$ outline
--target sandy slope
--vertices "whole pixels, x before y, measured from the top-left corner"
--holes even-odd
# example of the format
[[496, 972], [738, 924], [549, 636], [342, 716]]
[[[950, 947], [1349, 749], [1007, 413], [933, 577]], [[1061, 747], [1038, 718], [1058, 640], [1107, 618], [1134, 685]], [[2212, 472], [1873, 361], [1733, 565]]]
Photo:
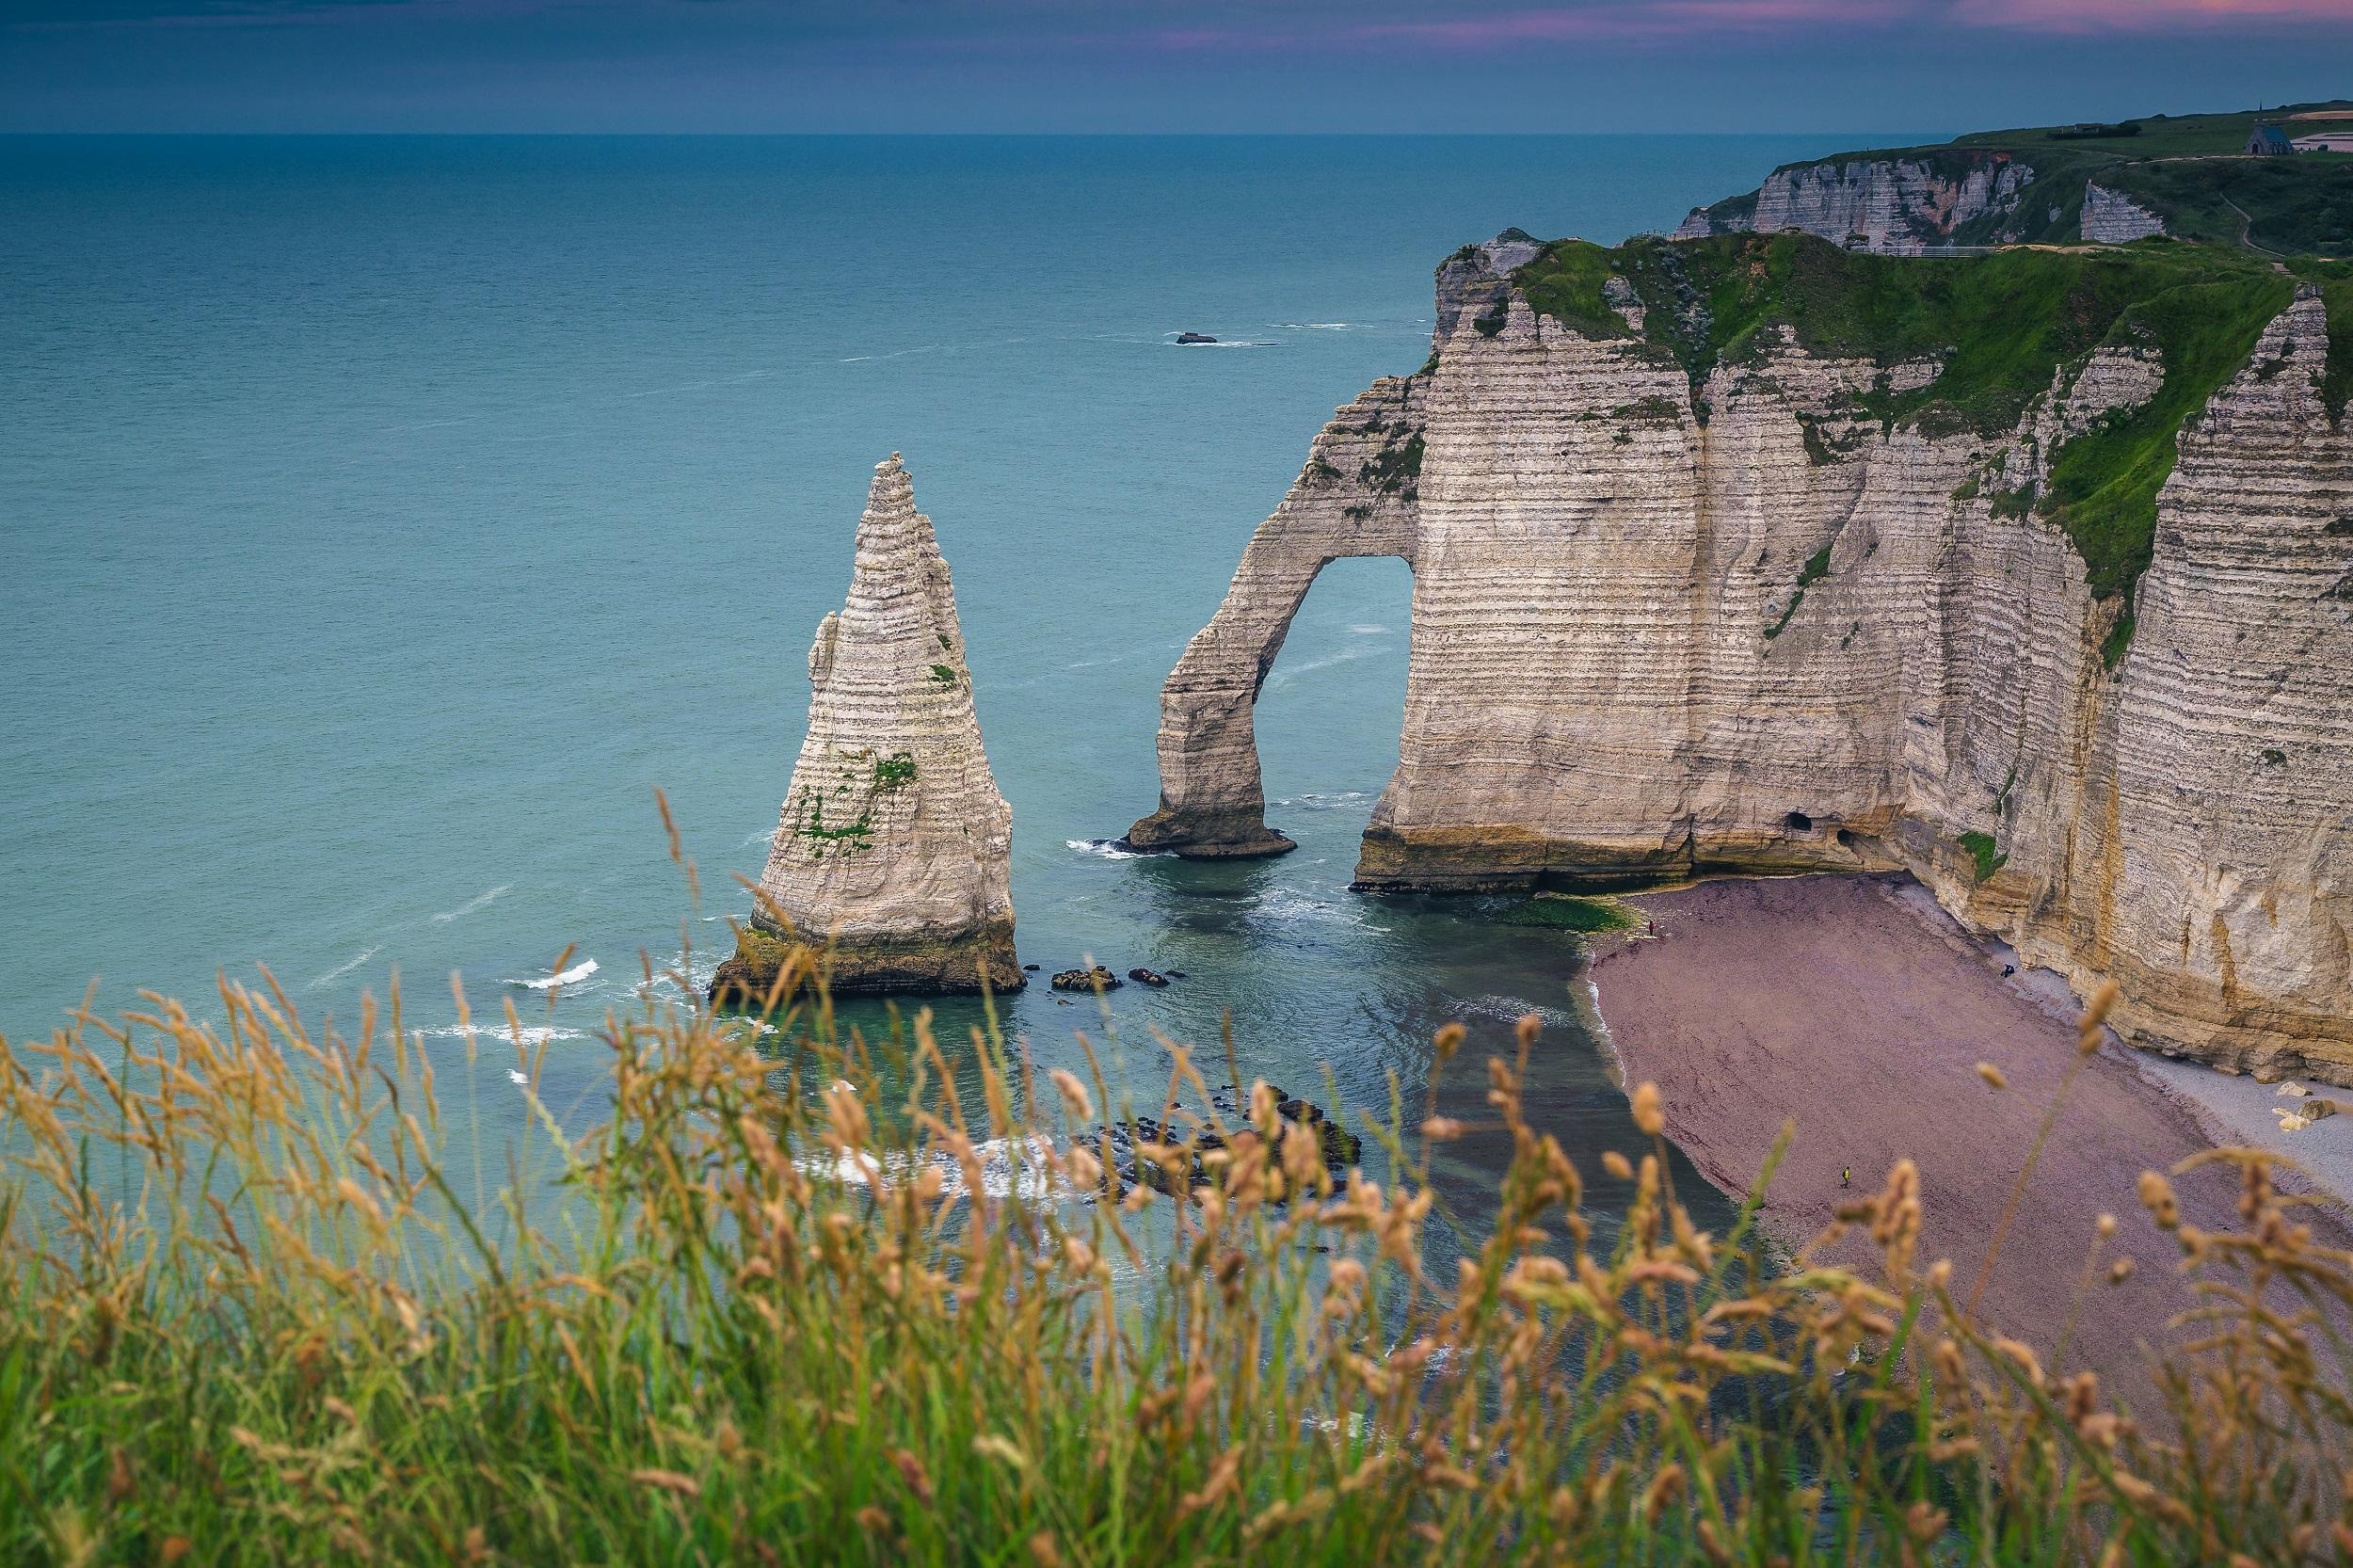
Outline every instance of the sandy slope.
[[[1593, 971], [1599, 1005], [1629, 1082], [1657, 1081], [1666, 1100], [1669, 1133], [1720, 1186], [1746, 1189], [1785, 1118], [1796, 1122], [1796, 1143], [1768, 1194], [1764, 1216], [1776, 1235], [1796, 1244], [1831, 1223], [1847, 1166], [1857, 1192], [1876, 1188], [1896, 1159], [1917, 1161], [1926, 1210], [1923, 1258], [1951, 1257], [1965, 1299], [2042, 1114], [2077, 1053], [2073, 1025], [2032, 987], [2002, 978], [2000, 954], [1984, 952], [1903, 877], [1810, 877], [1712, 882], [1633, 901], [1659, 932], [1605, 955]], [[2192, 1301], [2175, 1272], [2179, 1247], [2150, 1222], [2136, 1195], [2137, 1178], [2213, 1146], [2195, 1119], [2111, 1042], [2076, 1080], [1987, 1284], [1982, 1310], [1996, 1324], [2049, 1352], [2075, 1318], [2066, 1367], [2093, 1366], [2114, 1391], [2138, 1404], [2150, 1396], [2136, 1345], [2163, 1341], [2166, 1320]], [[2236, 1176], [2209, 1168], [2176, 1179], [2185, 1220], [2211, 1229], [2235, 1225]], [[2078, 1288], [2100, 1212], [2122, 1222], [2101, 1262], [2128, 1254], [2140, 1265], [2126, 1284]], [[1990, 1090], [1974, 1069], [1983, 1060], [2007, 1075], [2007, 1090]], [[2331, 1244], [2348, 1242], [2334, 1220], [2318, 1218]]]

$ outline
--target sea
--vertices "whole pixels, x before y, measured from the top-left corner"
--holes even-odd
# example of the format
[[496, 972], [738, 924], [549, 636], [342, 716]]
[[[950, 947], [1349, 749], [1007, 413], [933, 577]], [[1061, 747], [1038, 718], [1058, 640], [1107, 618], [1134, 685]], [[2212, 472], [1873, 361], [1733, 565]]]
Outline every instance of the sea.
[[[1158, 689], [1336, 406], [1427, 356], [1435, 264], [1506, 227], [1613, 242], [1755, 183], [1774, 165], [1874, 137], [1637, 136], [1557, 138], [0, 138], [0, 1032], [14, 1049], [159, 991], [217, 1018], [220, 984], [274, 979], [308, 1021], [347, 1029], [398, 980], [408, 1023], [449, 1074], [478, 1061], [477, 1163], [532, 1118], [506, 1032], [463, 1037], [453, 985], [480, 1020], [517, 1006], [544, 1101], [569, 1126], [600, 1119], [606, 1022], [706, 980], [762, 865], [806, 719], [808, 641], [847, 587], [853, 534], [874, 462], [901, 451], [952, 567], [990, 763], [1015, 814], [1013, 888], [1024, 961], [1183, 971], [1182, 981], [1072, 1001], [1039, 984], [999, 1002], [1003, 1029], [1043, 1067], [1099, 1056], [1115, 1089], [1155, 1104], [1175, 1042], [1350, 1115], [1420, 1105], [1441, 1022], [1471, 1030], [1441, 1104], [1480, 1116], [1482, 1055], [1508, 1049], [1522, 1015], [1545, 1020], [1529, 1072], [1529, 1112], [1595, 1176], [1602, 1148], [1639, 1149], [1566, 932], [1510, 923], [1513, 901], [1373, 898], [1348, 889], [1360, 833], [1397, 757], [1412, 581], [1398, 560], [1337, 562], [1307, 596], [1257, 708], [1270, 820], [1301, 846], [1283, 858], [1219, 864], [1126, 855], [1109, 844], [1156, 804]], [[1450, 1145], [1442, 1174], [1474, 1215], [1503, 1154], [1493, 1135]], [[669, 856], [659, 790], [696, 867], [696, 897]], [[962, 1040], [979, 1005], [939, 1001], [939, 1032]], [[886, 1032], [889, 1010], [859, 1003], [846, 1018]]]

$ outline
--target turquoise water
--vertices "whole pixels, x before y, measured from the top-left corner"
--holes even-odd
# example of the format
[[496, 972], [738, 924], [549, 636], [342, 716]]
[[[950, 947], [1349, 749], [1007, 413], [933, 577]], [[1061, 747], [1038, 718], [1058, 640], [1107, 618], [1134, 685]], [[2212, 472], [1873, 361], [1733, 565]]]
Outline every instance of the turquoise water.
[[[1614, 242], [1836, 144], [1832, 137], [1487, 139], [0, 140], [0, 554], [8, 624], [0, 722], [0, 1033], [45, 1035], [95, 978], [106, 1012], [154, 986], [215, 1012], [214, 977], [267, 964], [304, 1011], [346, 1019], [397, 970], [416, 1022], [452, 1052], [452, 971], [479, 1013], [514, 999], [546, 1041], [549, 1098], [591, 1116], [605, 1009], [636, 1005], [646, 968], [709, 970], [762, 861], [805, 719], [808, 639], [846, 587], [852, 533], [873, 461], [902, 450], [953, 570], [987, 746], [1016, 821], [1014, 890], [1024, 960], [1185, 969], [1170, 990], [1114, 994], [1118, 1070], [1147, 1086], [1165, 1071], [1147, 1031], [1212, 1043], [1230, 1012], [1243, 1071], [1355, 1108], [1386, 1103], [1386, 1074], [1424, 1081], [1431, 1029], [1449, 1016], [1474, 1026], [1472, 1064], [1530, 1009], [1550, 1018], [1532, 1108], [1581, 1152], [1625, 1138], [1622, 1101], [1572, 1011], [1573, 938], [1497, 922], [1477, 904], [1368, 900], [1347, 891], [1358, 834], [1395, 760], [1411, 578], [1401, 562], [1339, 562], [1315, 586], [1269, 681], [1258, 715], [1272, 821], [1302, 844], [1284, 859], [1214, 867], [1096, 850], [1156, 803], [1157, 689], [1335, 406], [1426, 356], [1433, 265], [1506, 225]], [[1076, 1009], [1036, 985], [1006, 1007], [1042, 1061], [1076, 1060]], [[690, 909], [655, 812], [665, 789], [707, 896]], [[596, 971], [554, 993], [531, 988], [568, 946]], [[1176, 348], [1177, 330], [1211, 332], [1232, 346]], [[1457, 1145], [1469, 1175], [1494, 1151]]]

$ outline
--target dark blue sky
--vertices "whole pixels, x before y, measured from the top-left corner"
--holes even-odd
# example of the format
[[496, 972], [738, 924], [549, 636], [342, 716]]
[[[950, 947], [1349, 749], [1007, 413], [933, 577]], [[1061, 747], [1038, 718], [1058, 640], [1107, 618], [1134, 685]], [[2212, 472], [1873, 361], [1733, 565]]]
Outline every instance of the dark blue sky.
[[2353, 0], [0, 0], [0, 131], [1277, 131], [1282, 132], [1944, 131], [2353, 95]]

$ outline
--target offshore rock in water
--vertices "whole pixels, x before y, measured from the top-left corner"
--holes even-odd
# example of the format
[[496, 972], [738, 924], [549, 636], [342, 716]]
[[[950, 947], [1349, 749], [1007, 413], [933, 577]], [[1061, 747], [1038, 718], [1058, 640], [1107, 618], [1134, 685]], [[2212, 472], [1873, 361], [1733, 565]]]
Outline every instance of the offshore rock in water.
[[1077, 991], [1118, 988], [1124, 983], [1110, 970], [1100, 966], [1090, 968], [1075, 968], [1058, 972], [1051, 977], [1050, 984], [1052, 989]]
[[1011, 816], [984, 752], [948, 566], [938, 552], [931, 520], [914, 508], [910, 481], [895, 453], [877, 467], [857, 532], [854, 571], [845, 605], [822, 622], [808, 660], [812, 692], [808, 730], [789, 788], [749, 927], [711, 984], [712, 1000], [756, 1000], [764, 995], [794, 943], [825, 949], [835, 993], [942, 993], [1020, 988], [1008, 876]]
[[1190, 331], [1178, 333], [1176, 341], [1179, 345], [1197, 344], [1214, 344], [1219, 341], [1215, 337]]
[[1146, 968], [1135, 968], [1128, 971], [1128, 979], [1150, 987], [1165, 987], [1170, 982], [1169, 977]]
[[[1225, 1134], [1205, 1128], [1193, 1133], [1144, 1115], [1108, 1125], [1097, 1143], [1110, 1150], [1110, 1173], [1123, 1184], [1140, 1183], [1166, 1192], [1218, 1181], [1222, 1170], [1235, 1160], [1251, 1157], [1265, 1141], [1250, 1115], [1250, 1100], [1222, 1092], [1211, 1096], [1212, 1106], [1227, 1119]], [[1320, 1161], [1336, 1185], [1345, 1187], [1349, 1171], [1361, 1161], [1361, 1141], [1317, 1106], [1269, 1085], [1265, 1091], [1273, 1099], [1277, 1137], [1291, 1128], [1303, 1129], [1315, 1139]], [[1270, 1178], [1280, 1184], [1280, 1157], [1269, 1160]]]

